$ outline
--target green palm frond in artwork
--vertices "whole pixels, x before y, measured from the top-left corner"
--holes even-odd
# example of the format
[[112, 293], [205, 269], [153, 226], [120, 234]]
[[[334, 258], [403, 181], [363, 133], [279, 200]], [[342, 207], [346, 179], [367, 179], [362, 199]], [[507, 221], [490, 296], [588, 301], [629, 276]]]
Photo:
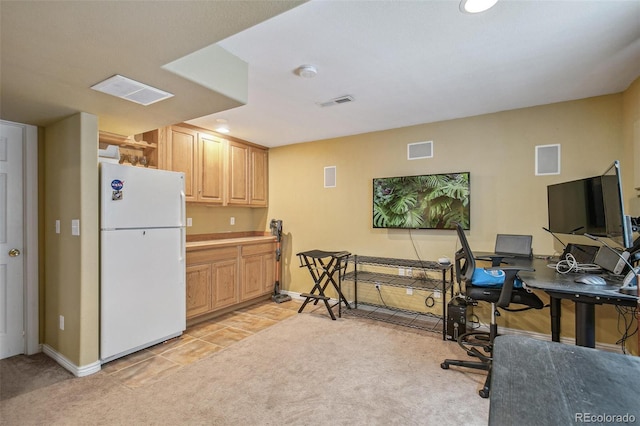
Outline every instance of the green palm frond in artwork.
[[374, 227], [427, 228], [433, 229], [448, 228], [454, 228], [454, 222], [461, 223], [466, 230], [469, 226], [469, 173], [464, 173], [451, 174], [431, 175], [374, 179], [374, 206], [373, 217]]

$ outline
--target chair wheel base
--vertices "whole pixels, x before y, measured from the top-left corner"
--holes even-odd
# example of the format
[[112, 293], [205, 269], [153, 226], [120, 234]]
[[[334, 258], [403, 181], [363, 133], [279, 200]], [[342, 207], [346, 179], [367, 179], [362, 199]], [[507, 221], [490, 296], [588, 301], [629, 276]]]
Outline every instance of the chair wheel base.
[[489, 389], [483, 389], [478, 392], [480, 397], [484, 398], [488, 398], [490, 396], [490, 392]]
[[444, 363], [440, 363], [442, 364], [440, 365], [442, 369], [449, 369], [449, 365], [448, 364], [443, 362]]

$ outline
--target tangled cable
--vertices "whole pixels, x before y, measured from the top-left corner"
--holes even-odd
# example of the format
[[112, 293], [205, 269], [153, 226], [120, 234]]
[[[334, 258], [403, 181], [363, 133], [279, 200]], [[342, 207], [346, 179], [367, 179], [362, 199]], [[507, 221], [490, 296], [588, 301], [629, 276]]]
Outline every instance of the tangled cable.
[[572, 272], [576, 273], [591, 272], [601, 271], [601, 267], [595, 264], [580, 264], [570, 252], [565, 255], [565, 259], [560, 260], [555, 264], [550, 264], [546, 266], [553, 268], [559, 273], [566, 274]]

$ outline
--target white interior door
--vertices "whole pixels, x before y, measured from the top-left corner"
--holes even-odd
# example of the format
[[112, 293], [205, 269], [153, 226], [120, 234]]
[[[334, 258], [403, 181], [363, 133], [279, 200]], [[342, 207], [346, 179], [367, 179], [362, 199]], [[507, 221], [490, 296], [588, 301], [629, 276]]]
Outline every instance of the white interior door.
[[24, 265], [23, 210], [24, 206], [23, 193], [23, 160], [24, 128], [20, 126], [2, 123], [0, 127], [0, 359], [24, 353], [25, 349], [24, 336]]

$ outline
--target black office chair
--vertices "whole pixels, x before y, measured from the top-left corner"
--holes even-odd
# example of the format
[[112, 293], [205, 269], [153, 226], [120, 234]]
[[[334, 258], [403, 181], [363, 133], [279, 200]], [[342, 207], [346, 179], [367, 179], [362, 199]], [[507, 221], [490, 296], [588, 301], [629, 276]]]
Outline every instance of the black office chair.
[[[470, 248], [462, 227], [457, 223], [456, 228], [462, 248], [455, 253], [455, 267], [456, 279], [461, 288], [464, 284], [466, 299], [471, 302], [482, 301], [491, 303], [491, 320], [489, 332], [473, 331], [462, 334], [458, 337], [458, 343], [469, 355], [480, 359], [480, 361], [446, 359], [440, 366], [444, 369], [448, 369], [450, 365], [486, 370], [488, 374], [483, 388], [479, 391], [479, 395], [484, 398], [489, 397], [490, 388], [493, 342], [498, 333], [496, 318], [499, 314], [497, 307], [505, 309], [511, 304], [525, 305], [529, 309], [540, 309], [544, 306], [542, 301], [535, 295], [522, 287], [522, 283], [517, 276], [519, 270], [533, 271], [532, 268], [514, 266], [510, 267], [499, 267], [502, 256], [490, 256], [492, 261], [492, 268], [476, 268], [476, 260]], [[483, 348], [481, 352], [477, 347]]]

